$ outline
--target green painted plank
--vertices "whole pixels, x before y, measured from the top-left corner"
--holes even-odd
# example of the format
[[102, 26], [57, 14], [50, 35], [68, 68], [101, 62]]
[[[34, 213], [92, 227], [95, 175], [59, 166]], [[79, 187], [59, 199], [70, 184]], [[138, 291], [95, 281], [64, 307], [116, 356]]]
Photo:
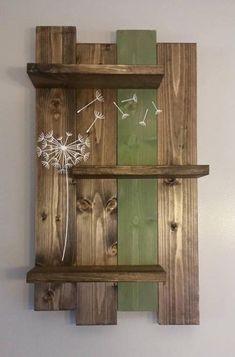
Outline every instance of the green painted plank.
[[[157, 180], [118, 180], [118, 264], [154, 264], [157, 260]], [[152, 101], [156, 102], [156, 90], [118, 90], [118, 104], [124, 112], [129, 114], [128, 118], [122, 120], [122, 116], [119, 112], [118, 123], [118, 165], [126, 165], [157, 164], [157, 125], [155, 111], [152, 105]], [[117, 32], [117, 64], [156, 64], [156, 32], [147, 30], [121, 30]], [[157, 306], [157, 291], [156, 284], [150, 283], [118, 283], [118, 310], [125, 311], [149, 311], [156, 310]], [[138, 102], [120, 103], [124, 99], [129, 98], [135, 93], [137, 94]], [[147, 108], [149, 109], [146, 121], [146, 128], [138, 124], [143, 120]]]

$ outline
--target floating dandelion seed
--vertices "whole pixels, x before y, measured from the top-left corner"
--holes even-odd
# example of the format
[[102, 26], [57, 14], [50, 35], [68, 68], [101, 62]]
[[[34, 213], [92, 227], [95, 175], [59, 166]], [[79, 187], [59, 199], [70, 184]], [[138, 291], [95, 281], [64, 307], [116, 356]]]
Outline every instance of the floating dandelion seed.
[[103, 102], [104, 100], [104, 99], [100, 91], [98, 90], [97, 89], [95, 96], [96, 96], [94, 100], [93, 100], [83, 107], [76, 112], [79, 113], [86, 108], [96, 101], [97, 101]]
[[126, 119], [129, 115], [129, 114], [123, 112], [120, 107], [115, 103], [117, 102], [113, 102], [113, 103], [118, 110], [122, 115], [122, 119]]
[[152, 101], [152, 104], [155, 109], [155, 115], [157, 115], [162, 112], [162, 110], [157, 108], [156, 104]]
[[137, 95], [135, 94], [134, 93], [132, 97], [127, 99], [121, 100], [121, 104], [122, 103], [133, 101], [135, 103], [139, 102], [138, 101]]
[[139, 122], [140, 125], [146, 127], [146, 119], [149, 109], [147, 108], [145, 112], [145, 114], [143, 120]]
[[79, 134], [76, 140], [72, 142], [68, 143], [68, 141], [72, 134], [66, 131], [66, 137], [64, 141], [62, 137], [56, 138], [53, 136], [53, 132], [52, 130], [45, 134], [41, 133], [38, 139], [38, 141], [42, 147], [38, 146], [36, 150], [38, 157], [42, 158], [42, 165], [49, 170], [50, 166], [51, 166], [58, 170], [58, 173], [66, 175], [66, 224], [64, 244], [62, 256], [62, 260], [63, 262], [66, 250], [68, 235], [69, 196], [68, 175], [68, 169], [78, 164], [82, 161], [87, 161], [90, 153], [86, 149], [90, 147], [90, 141], [88, 137], [84, 137]]
[[103, 114], [97, 111], [94, 111], [95, 118], [91, 125], [90, 126], [86, 131], [86, 132], [88, 135], [92, 127], [98, 119], [103, 120], [105, 117]]

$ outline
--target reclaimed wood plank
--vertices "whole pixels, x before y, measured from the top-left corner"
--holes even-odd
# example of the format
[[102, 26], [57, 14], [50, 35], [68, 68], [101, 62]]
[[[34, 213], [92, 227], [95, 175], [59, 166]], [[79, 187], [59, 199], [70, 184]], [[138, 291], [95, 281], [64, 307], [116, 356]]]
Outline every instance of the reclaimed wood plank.
[[[154, 264], [157, 260], [157, 186], [156, 180], [127, 180], [123, 179], [118, 181], [118, 264]], [[151, 102], [156, 100], [156, 90], [129, 90], [118, 90], [118, 101], [124, 112], [128, 112], [131, 116], [123, 120], [119, 114], [118, 127], [118, 165], [153, 165], [157, 163], [157, 143], [156, 145], [157, 133], [156, 118]], [[117, 64], [144, 65], [156, 64], [156, 31], [121, 30], [117, 32]], [[136, 283], [126, 284], [120, 283], [118, 286], [118, 309], [123, 311], [156, 310], [156, 285], [148, 283]], [[131, 103], [121, 104], [122, 100], [130, 97], [136, 92], [138, 99], [138, 104]], [[147, 127], [139, 126], [139, 122], [143, 120], [147, 108], [149, 109]]]
[[[77, 265], [115, 265], [117, 261], [117, 191], [116, 180], [112, 179], [110, 180], [77, 180]], [[97, 102], [78, 114], [77, 119], [77, 133], [84, 133], [94, 118], [94, 108], [105, 115], [105, 119], [97, 121], [91, 132], [91, 157], [88, 163], [90, 165], [116, 165], [116, 113], [113, 105], [109, 105], [116, 99], [116, 91], [108, 89], [102, 91], [105, 101], [104, 103]], [[77, 303], [76, 320], [78, 325], [88, 325], [117, 324], [117, 292], [113, 283], [77, 283]], [[77, 49], [77, 63], [95, 64], [99, 63], [103, 64], [107, 63], [112, 64], [116, 62], [116, 54], [115, 47], [111, 45], [90, 44], [78, 44]], [[83, 90], [78, 90], [77, 101], [78, 108], [82, 107], [93, 99], [95, 94], [94, 90], [87, 89]]]
[[209, 165], [179, 165], [163, 166], [165, 165], [157, 166], [150, 165], [138, 166], [101, 166], [95, 165], [93, 166], [77, 166], [72, 169], [72, 177], [83, 178], [101, 178], [112, 179], [116, 178], [120, 179], [123, 178], [128, 179], [137, 178], [141, 179], [146, 178], [168, 178], [173, 180], [175, 178], [198, 178], [209, 174]]
[[156, 88], [160, 85], [164, 72], [163, 66], [159, 65], [150, 65], [146, 66], [134, 65], [113, 65], [109, 64], [105, 65], [99, 64], [82, 64], [76, 65], [72, 64], [68, 65], [60, 64], [51, 64], [29, 63], [27, 65], [27, 72], [33, 84], [36, 88], [45, 87], [55, 87], [78, 88], [131, 88]]
[[[158, 203], [159, 225], [158, 233], [159, 245], [159, 262], [167, 272], [167, 283], [159, 287], [159, 307], [158, 320], [160, 324], [199, 324], [199, 299], [198, 276], [198, 249], [197, 226], [197, 181], [193, 179], [179, 180], [177, 185], [168, 186], [160, 179], [158, 186]], [[158, 164], [163, 165], [188, 165], [197, 164], [196, 117], [196, 44], [158, 44], [158, 61], [165, 66], [165, 75], [158, 93], [158, 104], [163, 111], [161, 119], [158, 123]]]
[[[64, 202], [66, 193], [65, 178], [57, 173], [55, 169], [46, 170], [42, 165], [39, 159], [37, 162], [36, 210], [36, 265], [42, 267], [49, 265], [62, 265], [61, 261], [65, 228], [65, 206]], [[46, 132], [53, 130], [55, 136], [59, 136], [64, 135], [65, 131], [69, 131], [74, 132], [76, 101], [76, 90], [66, 90], [59, 88], [52, 89], [40, 89], [36, 90], [36, 138], [42, 132]], [[36, 61], [44, 63], [74, 63], [76, 59], [75, 45], [76, 45], [76, 27], [36, 27]], [[74, 308], [76, 288], [75, 284], [45, 284], [35, 284], [35, 310], [64, 310]], [[70, 180], [70, 206], [69, 237], [73, 236], [75, 231], [74, 221], [72, 214], [73, 209], [72, 206], [76, 203], [73, 199], [75, 189]], [[73, 254], [71, 240], [69, 240], [64, 264], [72, 264]]]
[[100, 282], [131, 282], [135, 281], [140, 282], [161, 282], [166, 280], [166, 273], [161, 266], [157, 265], [133, 266], [120, 265], [108, 266], [84, 266], [69, 267], [52, 267], [40, 268], [36, 267], [27, 273], [27, 283], [43, 282]]

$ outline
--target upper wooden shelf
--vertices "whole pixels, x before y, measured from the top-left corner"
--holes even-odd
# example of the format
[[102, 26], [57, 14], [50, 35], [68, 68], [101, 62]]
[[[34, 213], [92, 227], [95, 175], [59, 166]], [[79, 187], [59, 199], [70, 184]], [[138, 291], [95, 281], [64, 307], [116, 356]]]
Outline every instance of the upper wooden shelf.
[[158, 88], [162, 79], [164, 74], [164, 70], [162, 65], [107, 65], [85, 64], [50, 64], [28, 63], [27, 66], [27, 72], [33, 84], [37, 88], [51, 88], [55, 87], [76, 88], [108, 88], [112, 89], [117, 88], [151, 88], [155, 89]]
[[96, 266], [81, 266], [73, 267], [69, 266], [45, 267], [35, 267], [27, 273], [26, 281], [29, 283], [48, 282], [161, 282], [166, 281], [166, 273], [160, 265], [131, 265]]
[[79, 178], [95, 178], [99, 179], [126, 178], [191, 178], [198, 178], [209, 174], [209, 165], [182, 165], [160, 166], [151, 166], [145, 165], [147, 166], [77, 166], [72, 169], [72, 176]]

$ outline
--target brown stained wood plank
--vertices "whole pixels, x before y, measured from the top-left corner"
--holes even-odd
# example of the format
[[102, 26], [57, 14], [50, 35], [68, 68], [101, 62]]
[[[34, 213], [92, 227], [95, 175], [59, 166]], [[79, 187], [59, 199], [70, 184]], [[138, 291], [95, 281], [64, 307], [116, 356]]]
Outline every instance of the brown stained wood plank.
[[[167, 283], [159, 287], [159, 307], [158, 320], [160, 324], [199, 324], [199, 298], [198, 275], [198, 249], [197, 226], [197, 181], [193, 179], [180, 180], [178, 185], [166, 185], [161, 179], [158, 186], [159, 242], [159, 262], [167, 272]], [[158, 61], [165, 66], [165, 75], [158, 92], [158, 106], [163, 110], [161, 118], [158, 122], [158, 164], [163, 165], [191, 165], [197, 163], [196, 108], [196, 44], [158, 44]]]
[[[61, 261], [65, 229], [65, 177], [57, 173], [54, 169], [47, 170], [41, 165], [41, 160], [37, 159], [36, 214], [36, 265], [42, 267], [46, 265], [61, 265]], [[75, 122], [76, 98], [76, 90], [66, 90], [59, 88], [53, 89], [40, 89], [36, 90], [36, 140], [41, 132], [46, 132], [53, 130], [55, 136], [59, 136], [64, 135], [65, 131], [69, 131], [74, 132]], [[76, 59], [75, 47], [76, 41], [76, 27], [37, 27], [36, 32], [36, 62], [75, 63]], [[35, 284], [35, 310], [63, 310], [75, 308], [75, 302], [76, 286], [73, 284], [45, 284]], [[70, 202], [69, 239], [64, 264], [71, 264], [73, 259], [73, 253], [71, 237], [75, 235], [75, 220], [72, 214], [75, 209], [76, 202], [73, 198], [75, 195], [75, 186], [71, 185], [70, 179]]]
[[79, 178], [104, 178], [108, 179], [115, 178], [121, 179], [122, 178], [141, 178], [139, 179], [146, 178], [198, 178], [209, 174], [209, 165], [182, 165], [160, 166], [152, 166], [148, 165], [142, 166], [101, 166], [95, 165], [93, 166], [77, 166], [72, 169], [72, 176]]
[[[77, 265], [117, 265], [117, 193], [116, 180], [77, 180]], [[88, 165], [116, 165], [116, 112], [114, 107], [111, 103], [116, 99], [116, 91], [108, 89], [101, 91], [106, 101], [103, 103], [97, 102], [77, 115], [77, 133], [85, 133], [88, 127], [92, 122], [94, 118], [94, 108], [105, 115], [104, 121], [98, 120], [91, 132], [91, 157], [88, 161]], [[117, 324], [117, 292], [113, 283], [81, 283], [77, 285], [77, 308], [76, 319], [78, 325], [88, 325]], [[115, 46], [111, 45], [90, 44], [77, 44], [77, 63], [98, 64], [114, 64], [116, 61], [116, 53]], [[85, 89], [83, 90], [78, 90], [77, 103], [78, 109], [92, 100], [95, 95], [95, 90]]]
[[[76, 312], [79, 317], [79, 323], [77, 320], [77, 325], [113, 325], [116, 318], [116, 313], [113, 308], [113, 304], [116, 303], [117, 296], [116, 292], [116, 288], [113, 287], [113, 283], [78, 283], [79, 287], [77, 290], [77, 299], [80, 303], [78, 304]], [[83, 308], [86, 306], [86, 309]]]
[[45, 281], [48, 282], [129, 282], [133, 281], [138, 282], [161, 282], [166, 280], [166, 273], [161, 266], [157, 265], [132, 266], [120, 265], [116, 265], [112, 266], [88, 266], [66, 267], [53, 267], [39, 268], [37, 267], [28, 272], [27, 277], [27, 282], [32, 283]]
[[37, 288], [35, 296], [35, 311], [52, 310], [71, 310], [75, 309], [75, 303], [77, 298], [76, 293], [75, 284], [69, 283], [64, 283], [58, 282], [52, 283], [40, 282], [36, 282], [35, 285]]
[[150, 65], [146, 66], [134, 65], [113, 65], [109, 64], [105, 65], [101, 64], [82, 64], [76, 65], [72, 64], [68, 65], [60, 64], [51, 64], [29, 63], [27, 65], [27, 72], [35, 88], [46, 87], [86, 88], [135, 88], [152, 88], [156, 89], [159, 86], [164, 74], [163, 66], [159, 65]]

